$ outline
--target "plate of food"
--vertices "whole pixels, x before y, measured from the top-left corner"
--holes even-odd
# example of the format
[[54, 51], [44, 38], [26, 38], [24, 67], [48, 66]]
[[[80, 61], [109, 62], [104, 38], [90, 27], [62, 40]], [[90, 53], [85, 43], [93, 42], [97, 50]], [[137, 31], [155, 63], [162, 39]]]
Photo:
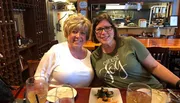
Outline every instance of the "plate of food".
[[122, 100], [121, 95], [119, 89], [115, 88], [102, 87], [100, 88], [91, 88], [89, 100], [89, 103], [123, 103]]
[[[77, 93], [77, 92], [74, 88], [64, 87], [56, 87], [58, 88], [54, 88], [48, 91], [48, 95], [58, 95], [56, 96], [60, 98], [65, 97], [72, 97], [72, 92], [71, 92], [73, 89], [73, 96], [76, 97]], [[47, 96], [47, 100], [53, 102], [53, 98], [51, 98]]]

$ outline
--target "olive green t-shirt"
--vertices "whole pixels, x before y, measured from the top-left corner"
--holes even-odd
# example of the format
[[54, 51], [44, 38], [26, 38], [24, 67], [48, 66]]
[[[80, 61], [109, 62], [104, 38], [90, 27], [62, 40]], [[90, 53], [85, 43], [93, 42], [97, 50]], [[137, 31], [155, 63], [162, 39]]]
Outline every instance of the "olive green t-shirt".
[[115, 50], [111, 53], [103, 53], [101, 49], [101, 47], [99, 47], [94, 51], [93, 52], [91, 56], [91, 60], [92, 66], [98, 78], [103, 80], [105, 82], [105, 86], [112, 87], [123, 88], [127, 88], [128, 84], [132, 82], [140, 82], [145, 83], [152, 87], [153, 88], [162, 88], [162, 84], [149, 72], [141, 65], [141, 62], [149, 55], [149, 51], [147, 50], [145, 46], [136, 39], [132, 37], [122, 37], [117, 40], [116, 41], [116, 46]]

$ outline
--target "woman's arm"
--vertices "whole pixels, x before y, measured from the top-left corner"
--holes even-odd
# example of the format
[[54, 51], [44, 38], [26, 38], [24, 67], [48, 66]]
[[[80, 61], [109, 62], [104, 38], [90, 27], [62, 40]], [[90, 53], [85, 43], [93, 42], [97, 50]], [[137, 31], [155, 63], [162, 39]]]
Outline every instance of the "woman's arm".
[[56, 57], [54, 52], [48, 51], [49, 52], [45, 53], [40, 62], [38, 66], [36, 71], [35, 76], [45, 76], [49, 82], [49, 78], [51, 74], [51, 73], [55, 67], [56, 65]]
[[151, 55], [150, 53], [142, 62], [142, 65], [149, 71], [154, 75], [160, 79], [164, 81], [174, 85], [175, 87], [176, 83], [180, 80], [180, 78], [179, 78], [168, 69], [154, 59]]

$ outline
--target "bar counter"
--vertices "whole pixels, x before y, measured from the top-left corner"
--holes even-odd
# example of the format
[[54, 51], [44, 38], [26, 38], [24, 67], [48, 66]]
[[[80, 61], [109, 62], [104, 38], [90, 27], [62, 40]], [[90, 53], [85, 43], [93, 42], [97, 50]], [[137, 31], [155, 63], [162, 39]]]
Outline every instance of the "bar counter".
[[[159, 38], [151, 38], [143, 39], [139, 38], [136, 40], [138, 40], [147, 47], [158, 47], [169, 48], [171, 50], [180, 50], [180, 39], [173, 39]], [[91, 41], [87, 41], [84, 45], [84, 47], [92, 51], [93, 50], [97, 47], [95, 46], [99, 46], [102, 44], [98, 43], [95, 43]]]

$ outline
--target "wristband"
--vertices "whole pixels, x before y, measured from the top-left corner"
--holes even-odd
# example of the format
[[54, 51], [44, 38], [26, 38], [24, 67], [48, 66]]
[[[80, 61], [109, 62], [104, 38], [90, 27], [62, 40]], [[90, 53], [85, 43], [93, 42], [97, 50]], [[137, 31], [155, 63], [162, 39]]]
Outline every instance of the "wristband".
[[180, 89], [180, 79], [176, 84], [176, 89]]

